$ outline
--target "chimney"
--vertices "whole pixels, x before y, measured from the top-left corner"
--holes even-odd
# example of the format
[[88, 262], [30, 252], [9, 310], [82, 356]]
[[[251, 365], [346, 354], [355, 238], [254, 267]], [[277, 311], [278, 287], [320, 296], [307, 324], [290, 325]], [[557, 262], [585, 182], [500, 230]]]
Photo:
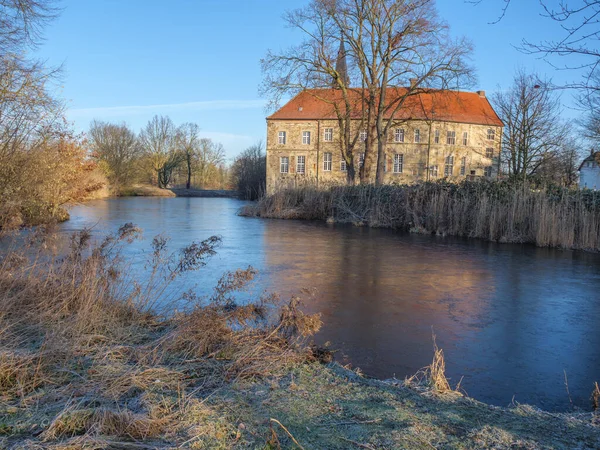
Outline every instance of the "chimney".
[[486, 96], [486, 94], [484, 90], [479, 90], [481, 91], [476, 91], [476, 92], [480, 97], [485, 98]]
[[413, 88], [416, 86], [418, 79], [416, 78], [410, 78], [410, 87]]

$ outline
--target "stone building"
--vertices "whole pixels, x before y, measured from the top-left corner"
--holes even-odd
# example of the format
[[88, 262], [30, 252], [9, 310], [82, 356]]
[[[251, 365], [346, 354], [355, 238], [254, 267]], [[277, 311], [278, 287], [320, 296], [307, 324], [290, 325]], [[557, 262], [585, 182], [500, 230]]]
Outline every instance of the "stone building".
[[[385, 147], [386, 156], [384, 180], [389, 183], [408, 183], [445, 178], [452, 180], [483, 177], [494, 178], [498, 176], [500, 165], [500, 153], [503, 125], [482, 90], [475, 93], [444, 90], [433, 90], [406, 98], [401, 108], [395, 115]], [[340, 147], [340, 130], [334, 106], [342, 104], [341, 91], [334, 89], [304, 90], [267, 119], [267, 192], [271, 193], [280, 187], [301, 185], [311, 183], [321, 186], [347, 182], [346, 163], [343, 158]], [[364, 145], [361, 141], [366, 138], [366, 131], [355, 128], [354, 132], [358, 142], [353, 152], [361, 161], [364, 157]], [[389, 88], [388, 99], [400, 98], [405, 92], [404, 88]], [[352, 121], [359, 125], [360, 107], [352, 114], [358, 118]], [[375, 170], [376, 158], [372, 158], [373, 174]]]

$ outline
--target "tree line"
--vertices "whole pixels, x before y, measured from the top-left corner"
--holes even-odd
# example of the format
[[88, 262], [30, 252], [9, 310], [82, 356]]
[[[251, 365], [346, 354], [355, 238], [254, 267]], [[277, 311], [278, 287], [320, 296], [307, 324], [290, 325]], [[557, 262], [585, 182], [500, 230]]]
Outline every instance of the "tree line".
[[112, 187], [117, 191], [121, 188], [137, 183], [152, 183], [161, 189], [173, 185], [181, 185], [188, 189], [194, 187], [223, 189], [228, 187], [227, 167], [225, 165], [225, 153], [223, 145], [206, 138], [200, 137], [200, 127], [194, 123], [185, 123], [177, 127], [168, 116], [156, 116], [152, 118], [138, 134], [125, 124], [115, 124], [96, 120], [92, 122], [88, 135], [93, 159], [98, 162], [106, 174]]
[[96, 161], [106, 175], [112, 188], [115, 192], [139, 183], [149, 183], [162, 189], [170, 187], [209, 189], [237, 189], [243, 197], [254, 199], [263, 193], [266, 174], [266, 160], [262, 142], [251, 146], [236, 157], [231, 165], [226, 165], [225, 152], [222, 144], [200, 136], [200, 127], [194, 123], [185, 123], [177, 127], [169, 117], [155, 115], [138, 134], [125, 124], [115, 124], [96, 120], [92, 122], [88, 135], [92, 158]]

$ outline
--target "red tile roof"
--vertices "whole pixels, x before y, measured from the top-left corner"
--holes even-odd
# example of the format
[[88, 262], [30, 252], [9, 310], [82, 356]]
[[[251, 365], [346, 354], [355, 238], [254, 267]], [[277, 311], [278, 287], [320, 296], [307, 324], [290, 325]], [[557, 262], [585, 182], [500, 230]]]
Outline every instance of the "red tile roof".
[[[430, 90], [406, 97], [403, 105], [394, 117], [398, 120], [430, 120], [465, 123], [495, 126], [503, 126], [502, 122], [493, 109], [486, 97], [477, 93], [446, 90]], [[337, 103], [343, 108], [342, 91], [335, 89], [313, 89], [303, 91], [266, 119], [273, 120], [302, 120], [337, 119], [333, 104]], [[361, 98], [359, 90], [350, 90], [350, 97], [356, 112], [352, 115], [357, 118], [360, 116], [360, 109]], [[388, 104], [406, 94], [407, 88], [388, 88]]]

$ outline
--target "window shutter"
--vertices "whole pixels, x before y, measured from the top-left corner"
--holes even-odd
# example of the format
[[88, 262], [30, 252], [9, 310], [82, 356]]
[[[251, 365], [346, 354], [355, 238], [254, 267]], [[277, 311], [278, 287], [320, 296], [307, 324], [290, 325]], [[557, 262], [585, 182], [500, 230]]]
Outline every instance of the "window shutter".
[[290, 173], [294, 173], [296, 172], [296, 168], [294, 158], [294, 156], [290, 156], [289, 159], [290, 163], [288, 164], [290, 165], [289, 169]]
[[388, 156], [387, 161], [387, 171], [389, 172], [393, 172], [393, 160], [391, 156]]

